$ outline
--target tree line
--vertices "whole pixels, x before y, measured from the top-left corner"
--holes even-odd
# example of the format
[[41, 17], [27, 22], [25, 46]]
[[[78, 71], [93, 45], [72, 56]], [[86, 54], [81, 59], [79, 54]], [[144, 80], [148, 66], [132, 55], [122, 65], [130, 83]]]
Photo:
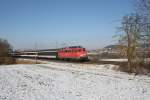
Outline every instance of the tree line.
[[15, 62], [15, 60], [12, 56], [11, 58], [12, 47], [8, 42], [7, 40], [3, 39], [0, 38], [0, 64], [11, 64]]

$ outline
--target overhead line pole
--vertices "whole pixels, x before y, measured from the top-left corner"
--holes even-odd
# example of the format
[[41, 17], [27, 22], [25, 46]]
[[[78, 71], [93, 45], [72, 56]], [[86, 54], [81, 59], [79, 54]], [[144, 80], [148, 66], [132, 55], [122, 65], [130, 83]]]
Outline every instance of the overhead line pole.
[[37, 58], [38, 54], [37, 49], [37, 43], [35, 43], [35, 64], [37, 64]]

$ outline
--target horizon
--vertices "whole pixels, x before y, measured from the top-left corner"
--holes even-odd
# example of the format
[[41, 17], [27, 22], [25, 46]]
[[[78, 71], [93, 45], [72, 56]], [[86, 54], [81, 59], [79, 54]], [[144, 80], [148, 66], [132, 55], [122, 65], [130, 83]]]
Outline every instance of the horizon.
[[6, 0], [4, 1], [0, 1], [0, 38], [7, 39], [14, 49], [34, 49], [35, 47], [39, 49], [57, 48], [65, 46], [80, 45], [88, 49], [95, 49], [102, 48], [108, 45], [114, 44], [116, 41], [112, 38], [116, 33], [117, 29], [115, 28], [120, 25], [120, 21], [122, 17], [132, 11], [132, 0], [75, 0], [55, 0], [57, 1], [51, 0], [12, 0]]

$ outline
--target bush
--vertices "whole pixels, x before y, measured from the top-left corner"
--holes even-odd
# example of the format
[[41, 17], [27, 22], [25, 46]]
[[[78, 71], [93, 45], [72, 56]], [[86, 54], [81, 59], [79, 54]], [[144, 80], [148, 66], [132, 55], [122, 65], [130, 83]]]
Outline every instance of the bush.
[[9, 44], [7, 40], [0, 39], [0, 64], [11, 64], [15, 62], [14, 58], [12, 57], [11, 56], [12, 48], [10, 44]]

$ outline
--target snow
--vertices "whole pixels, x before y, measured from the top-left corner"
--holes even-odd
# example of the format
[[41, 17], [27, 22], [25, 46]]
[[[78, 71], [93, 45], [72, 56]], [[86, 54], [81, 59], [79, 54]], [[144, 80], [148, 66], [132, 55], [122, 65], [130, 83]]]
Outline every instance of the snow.
[[129, 60], [125, 59], [100, 59], [100, 61], [107, 61], [120, 62], [127, 62]]
[[136, 76], [132, 74], [130, 75], [126, 73], [121, 72], [112, 70], [113, 67], [117, 67], [114, 65], [105, 64], [107, 65], [85, 64], [62, 63], [54, 62], [49, 62], [48, 64], [44, 64], [16, 65], [1, 65], [0, 68], [0, 100], [149, 100], [150, 96], [150, 77], [142, 75], [140, 75]]

